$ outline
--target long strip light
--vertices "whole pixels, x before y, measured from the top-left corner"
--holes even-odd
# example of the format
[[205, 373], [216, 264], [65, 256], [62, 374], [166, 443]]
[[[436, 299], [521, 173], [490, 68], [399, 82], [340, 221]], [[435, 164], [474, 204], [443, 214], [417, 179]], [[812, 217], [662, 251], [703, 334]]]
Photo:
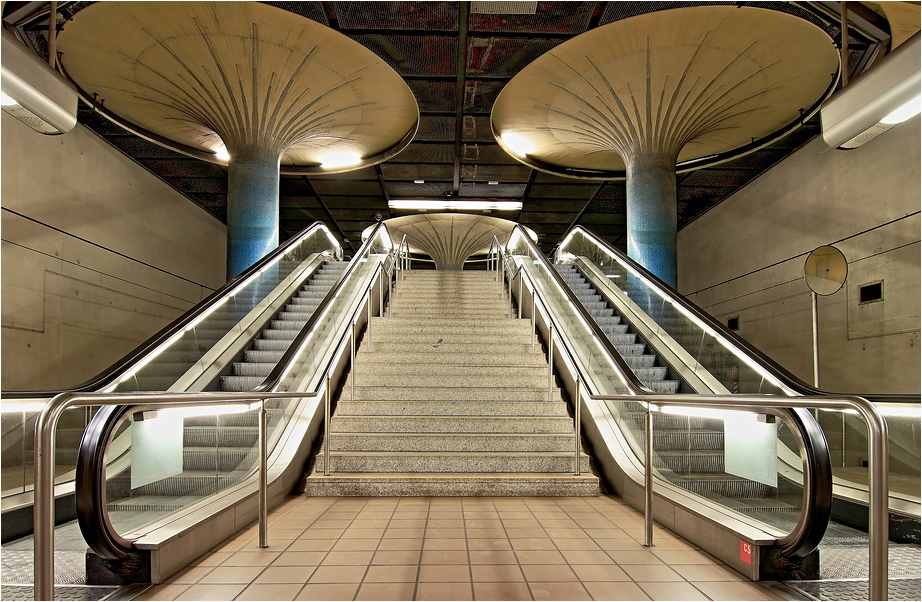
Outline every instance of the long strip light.
[[474, 200], [390, 200], [387, 205], [392, 209], [417, 210], [421, 211], [430, 210], [493, 210], [512, 211], [521, 210], [523, 206], [522, 201], [496, 201]]

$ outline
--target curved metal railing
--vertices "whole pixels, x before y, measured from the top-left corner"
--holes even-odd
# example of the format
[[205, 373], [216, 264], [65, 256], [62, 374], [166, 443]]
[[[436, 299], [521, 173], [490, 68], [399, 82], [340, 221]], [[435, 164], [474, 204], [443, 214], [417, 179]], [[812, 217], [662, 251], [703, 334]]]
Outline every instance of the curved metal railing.
[[[108, 517], [106, 487], [107, 448], [113, 433], [124, 418], [136, 411], [129, 406], [107, 405], [98, 412], [84, 433], [78, 453], [76, 488], [76, 499], [78, 520], [87, 543], [100, 557], [111, 559], [125, 558], [136, 552], [131, 541], [117, 533]], [[379, 222], [337, 280], [290, 344], [282, 357], [260, 384], [252, 392], [260, 394], [275, 393], [292, 370], [312, 335], [323, 321], [333, 302], [341, 293], [348, 278], [355, 273], [357, 266], [365, 263], [376, 245], [380, 245], [379, 235], [386, 237], [385, 250], [391, 254], [391, 245], [385, 224]], [[367, 298], [371, 293], [370, 287], [381, 270], [382, 278], [378, 278], [380, 301], [383, 305], [383, 273], [388, 275], [388, 290], [397, 265], [392, 259], [388, 267], [383, 261], [375, 266], [368, 288], [363, 293]]]
[[[797, 438], [802, 458], [804, 481], [801, 511], [796, 525], [788, 534], [778, 539], [782, 554], [789, 557], [803, 557], [812, 552], [821, 540], [829, 520], [832, 497], [832, 476], [828, 445], [819, 426], [810, 412], [802, 408], [790, 407], [783, 413], [792, 432]], [[591, 333], [593, 342], [600, 348], [625, 388], [625, 393], [639, 401], [657, 396], [639, 380], [609, 340], [550, 263], [524, 231], [516, 227], [503, 250], [497, 239], [491, 247], [492, 265], [507, 286], [511, 299], [514, 280], [527, 272], [523, 265], [515, 266], [512, 257], [512, 249], [523, 247], [530, 262], [539, 263], [552, 284], [568, 302], [568, 310], [575, 313], [584, 327]], [[604, 395], [604, 391], [594, 383], [592, 372], [576, 366], [582, 373], [582, 380], [587, 387], [590, 397]], [[681, 399], [694, 406], [695, 396], [682, 395]], [[558, 324], [555, 329], [560, 334], [562, 326]], [[561, 336], [560, 343], [566, 345], [567, 341]], [[742, 411], [751, 411], [752, 407], [744, 407]], [[525, 279], [519, 278], [520, 288]], [[580, 355], [571, 353], [570, 357]]]

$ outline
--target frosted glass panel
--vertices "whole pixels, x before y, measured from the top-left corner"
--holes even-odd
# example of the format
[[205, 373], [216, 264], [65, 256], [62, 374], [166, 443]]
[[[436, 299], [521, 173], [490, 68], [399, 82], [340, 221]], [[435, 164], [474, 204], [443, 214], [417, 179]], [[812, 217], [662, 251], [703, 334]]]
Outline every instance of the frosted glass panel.
[[183, 415], [177, 412], [163, 411], [157, 413], [157, 417], [133, 423], [131, 427], [132, 446], [131, 451], [131, 488], [136, 489], [145, 485], [179, 474], [183, 471]]

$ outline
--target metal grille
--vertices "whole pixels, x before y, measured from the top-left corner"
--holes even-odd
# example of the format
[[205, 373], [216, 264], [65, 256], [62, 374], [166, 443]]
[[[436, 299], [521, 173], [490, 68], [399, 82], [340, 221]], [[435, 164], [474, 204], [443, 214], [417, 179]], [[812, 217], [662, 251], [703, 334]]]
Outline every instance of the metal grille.
[[519, 38], [492, 37], [488, 38], [478, 37], [471, 37], [468, 42], [467, 67], [467, 75], [471, 77], [486, 75], [511, 78], [531, 62], [546, 52], [560, 44], [564, 40], [530, 40]]
[[382, 174], [386, 180], [409, 180], [422, 179], [426, 181], [433, 180], [452, 180], [453, 176], [453, 167], [449, 165], [427, 164], [409, 164], [386, 162], [381, 165]]
[[456, 85], [454, 82], [426, 81], [412, 80], [407, 82], [415, 96], [421, 112], [437, 112], [454, 113], [455, 95], [455, 89]]
[[280, 2], [270, 1], [265, 3], [299, 15], [323, 24], [329, 26], [329, 22], [322, 8], [320, 2]]
[[475, 1], [471, 2], [471, 14], [503, 14], [507, 15], [516, 14], [535, 14], [538, 3], [537, 1], [511, 1], [494, 2], [492, 1]]
[[421, 116], [420, 121], [419, 128], [413, 140], [426, 141], [453, 142], [455, 137], [455, 118], [446, 116]]
[[431, 31], [436, 30], [456, 30], [458, 25], [459, 11], [458, 4], [453, 2], [393, 2], [372, 1], [368, 2], [334, 2], [333, 4], [340, 27], [344, 29], [363, 29], [372, 28], [379, 29]]
[[[847, 580], [845, 581], [792, 581], [784, 582], [790, 589], [810, 600], [832, 600], [851, 601], [868, 600], [867, 588], [869, 583], [865, 580]], [[901, 579], [899, 580], [890, 580], [888, 584], [888, 600], [921, 600], [920, 579]]]
[[[65, 586], [54, 586], [54, 600], [94, 601], [114, 598], [121, 588], [117, 586], [83, 586], [69, 585]], [[3, 600], [30, 601], [34, 599], [32, 585], [1, 585], [0, 590], [0, 596]]]
[[465, 83], [464, 110], [465, 113], [490, 113], [494, 104], [496, 98], [506, 83], [501, 81], [469, 80]]
[[579, 34], [586, 31], [595, 8], [596, 2], [567, 2], [563, 3], [539, 3], [535, 14], [471, 14], [469, 20], [470, 31], [504, 32], [511, 31], [522, 33], [545, 33], [565, 35]]
[[376, 54], [402, 76], [454, 76], [457, 71], [457, 38], [446, 36], [387, 36], [375, 34], [352, 36], [354, 40], [362, 44]]

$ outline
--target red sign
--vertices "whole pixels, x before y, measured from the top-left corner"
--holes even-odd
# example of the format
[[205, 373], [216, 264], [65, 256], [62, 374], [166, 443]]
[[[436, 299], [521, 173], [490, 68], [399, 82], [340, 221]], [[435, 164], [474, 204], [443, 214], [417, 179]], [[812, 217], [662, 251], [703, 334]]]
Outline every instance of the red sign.
[[751, 565], [752, 563], [752, 544], [746, 542], [740, 539], [740, 559], [744, 562]]

